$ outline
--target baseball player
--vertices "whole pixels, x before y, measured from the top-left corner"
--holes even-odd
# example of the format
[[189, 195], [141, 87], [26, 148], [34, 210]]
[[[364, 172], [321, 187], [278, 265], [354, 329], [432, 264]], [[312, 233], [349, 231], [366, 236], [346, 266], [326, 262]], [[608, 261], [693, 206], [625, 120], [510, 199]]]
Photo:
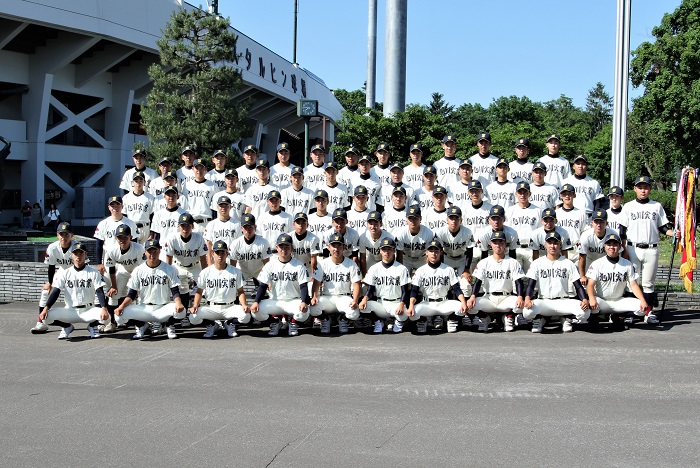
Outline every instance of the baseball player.
[[344, 185], [349, 188], [352, 187], [352, 179], [359, 174], [359, 164], [358, 166], [360, 152], [356, 147], [350, 146], [345, 152], [344, 156], [347, 165], [340, 170], [337, 177], [338, 183]]
[[394, 235], [403, 227], [407, 225], [406, 217], [407, 209], [406, 203], [407, 199], [406, 191], [405, 187], [396, 187], [393, 191], [391, 202], [383, 212], [383, 224], [389, 232], [390, 232]]
[[507, 209], [515, 204], [515, 199], [516, 183], [508, 179], [509, 164], [506, 158], [499, 158], [496, 162], [495, 173], [496, 179], [485, 187], [485, 191], [487, 192], [489, 200], [492, 205], [499, 205]]
[[[449, 189], [450, 194], [448, 200], [453, 206], [457, 206], [464, 210], [468, 206], [471, 204], [470, 190], [472, 179], [472, 166], [469, 160], [461, 161], [459, 168], [459, 174], [460, 180]], [[479, 181], [479, 187], [481, 187], [481, 183]]]
[[[106, 301], [103, 289], [104, 283], [101, 275], [97, 270], [86, 264], [87, 254], [87, 246], [81, 242], [73, 245], [71, 254], [73, 265], [68, 268], [59, 270], [53, 279], [51, 289], [45, 306], [39, 316], [39, 321], [47, 324], [63, 327], [58, 336], [58, 340], [67, 339], [73, 330], [75, 323], [88, 323], [87, 329], [91, 338], [99, 338], [98, 323], [109, 323], [109, 316], [106, 306]], [[63, 308], [52, 308], [61, 293], [63, 293], [66, 304]], [[96, 299], [100, 307], [93, 306]]]
[[562, 242], [562, 251], [566, 251], [574, 248], [572, 243], [568, 236], [568, 231], [557, 225], [557, 210], [549, 208], [542, 211], [541, 218], [542, 227], [535, 229], [530, 236], [530, 247], [532, 251], [532, 258], [533, 260], [546, 255], [546, 247], [545, 238], [552, 232], [556, 232], [560, 235]]
[[411, 163], [404, 168], [403, 183], [411, 187], [415, 191], [421, 188], [423, 184], [423, 176], [426, 166], [423, 162], [423, 148], [421, 143], [417, 142], [410, 146], [409, 151]]
[[[180, 284], [177, 270], [172, 266], [160, 260], [160, 243], [154, 239], [150, 239], [144, 245], [146, 257], [146, 261], [134, 269], [127, 284], [128, 292], [121, 304], [115, 310], [115, 317], [118, 324], [126, 325], [130, 323], [135, 325], [136, 332], [132, 339], [141, 339], [145, 337], [149, 327], [149, 322], [158, 323], [166, 322], [166, 331], [169, 339], [177, 338], [174, 324], [176, 319], [181, 319], [185, 317], [186, 309], [181, 300], [179, 288]], [[134, 303], [138, 298], [138, 303]]]
[[270, 245], [273, 245], [279, 235], [290, 232], [293, 228], [293, 222], [292, 215], [286, 212], [281, 209], [281, 193], [277, 190], [273, 190], [268, 193], [267, 199], [268, 211], [263, 212], [257, 219], [258, 233], [267, 240]]
[[[280, 315], [285, 315], [292, 318], [288, 322], [288, 336], [298, 336], [298, 327], [297, 322], [304, 322], [309, 316], [309, 309], [310, 299], [308, 291], [308, 285], [310, 278], [306, 267], [298, 260], [291, 256], [293, 240], [289, 234], [281, 234], [276, 241], [276, 247], [278, 255], [270, 259], [264, 266], [258, 277], [259, 284], [254, 302], [251, 306], [251, 313], [256, 320], [265, 321], [271, 317], [269, 336], [277, 336], [280, 328]], [[269, 288], [269, 299], [262, 299]]]
[[308, 224], [308, 214], [301, 212], [295, 215], [293, 223], [294, 233], [290, 232], [293, 244], [292, 255], [306, 266], [308, 271], [312, 273], [316, 271], [318, 259], [318, 255], [322, 254], [321, 241], [316, 235], [307, 230]]
[[[463, 224], [468, 227], [476, 234], [480, 230], [489, 226], [489, 216], [492, 206], [488, 201], [484, 201], [483, 189], [481, 183], [477, 180], [473, 180], [468, 183], [470, 202], [465, 206], [461, 206], [463, 217]], [[459, 204], [453, 204], [459, 206]]]
[[603, 210], [597, 210], [592, 215], [592, 222], [593, 228], [585, 231], [581, 236], [578, 249], [579, 249], [578, 267], [582, 285], [587, 286], [587, 281], [586, 272], [593, 261], [605, 256], [605, 241], [611, 233], [618, 234], [618, 232], [607, 227], [607, 212]]
[[[637, 282], [637, 275], [636, 270], [630, 261], [621, 257], [620, 252], [622, 241], [617, 233], [606, 234], [604, 246], [606, 255], [594, 261], [588, 269], [587, 274], [588, 279], [587, 286], [590, 307], [594, 314], [589, 318], [589, 322], [595, 324], [598, 318], [596, 312], [611, 314], [611, 321], [620, 327], [624, 326], [623, 317], [631, 312], [639, 316], [643, 316], [646, 323], [654, 324], [658, 322], [646, 302], [643, 292]], [[635, 297], [625, 297], [626, 288], [633, 292]]]
[[458, 173], [458, 169], [461, 161], [456, 158], [457, 140], [454, 134], [445, 134], [442, 140], [442, 148], [444, 153], [442, 157], [433, 163], [433, 165], [437, 172], [437, 178], [436, 183], [441, 186], [448, 188], [452, 186], [455, 182], [459, 180]]
[[220, 149], [215, 151], [212, 156], [212, 160], [214, 164], [214, 168], [207, 172], [205, 176], [207, 180], [214, 182], [218, 191], [222, 191], [225, 190], [226, 186], [225, 180], [226, 170], [227, 155], [223, 149]]
[[326, 179], [325, 170], [325, 162], [326, 154], [324, 145], [316, 144], [311, 149], [310, 155], [312, 162], [304, 168], [304, 178], [305, 186], [314, 191], [315, 191], [324, 187]]
[[[178, 221], [181, 215], [186, 211], [178, 205], [179, 196], [177, 186], [167, 186], [163, 194], [166, 203], [166, 207], [155, 211], [151, 224], [151, 231], [150, 235], [152, 239], [158, 240], [163, 239], [163, 241], [173, 234], [177, 233], [178, 225]], [[161, 260], [165, 260], [165, 254]]]
[[241, 193], [245, 195], [249, 187], [253, 185], [257, 182], [258, 178], [256, 171], [256, 165], [258, 150], [256, 146], [252, 145], [248, 145], [243, 149], [244, 164], [236, 169], [239, 177], [239, 185]]
[[510, 162], [509, 167], [509, 179], [517, 183], [524, 181], [529, 183], [533, 183], [532, 173], [534, 165], [528, 159], [530, 151], [530, 147], [528, 138], [522, 137], [516, 140], [515, 145], [515, 149], [516, 159]]
[[492, 142], [489, 132], [482, 132], [477, 135], [477, 144], [478, 152], [469, 158], [472, 164], [473, 174], [473, 179], [481, 182], [482, 187], [486, 188], [496, 177], [495, 168], [499, 158], [489, 153]]
[[410, 300], [411, 280], [408, 268], [396, 261], [395, 255], [396, 251], [396, 242], [387, 236], [381, 240], [380, 245], [381, 261], [369, 267], [363, 281], [367, 286], [365, 294], [359, 305], [361, 313], [371, 312], [375, 319], [373, 332], [377, 334], [382, 333], [385, 319], [393, 320], [392, 329], [395, 334], [403, 331], [403, 325], [408, 318], [405, 308]]
[[490, 226], [483, 229], [477, 232], [475, 237], [476, 243], [481, 251], [481, 259], [488, 257], [491, 249], [490, 242], [492, 233], [496, 231], [504, 231], [506, 237], [507, 249], [507, 255], [512, 258], [517, 258], [517, 249], [520, 245], [520, 241], [516, 230], [509, 226], [504, 226], [505, 216], [505, 210], [499, 204], [491, 207], [489, 214], [489, 222]]
[[205, 162], [201, 159], [196, 159], [193, 164], [195, 178], [186, 182], [183, 187], [180, 202], [183, 208], [193, 216], [195, 232], [202, 233], [206, 225], [212, 218], [212, 211], [211, 207], [214, 194], [218, 191], [217, 186], [214, 182], [206, 179], [206, 174], [207, 170]]
[[225, 242], [228, 247], [234, 240], [242, 235], [240, 223], [230, 216], [231, 208], [231, 201], [229, 197], [225, 195], [219, 197], [217, 201], [218, 213], [218, 217], [208, 223], [204, 230], [203, 237], [206, 243], [208, 252], [208, 258], [207, 263], [212, 264], [214, 260], [214, 253], [211, 248], [215, 242], [220, 240]]
[[[244, 283], [241, 270], [228, 264], [229, 251], [228, 246], [224, 241], [218, 240], [212, 246], [214, 262], [199, 274], [197, 281], [198, 287], [194, 298], [189, 321], [194, 325], [206, 324], [205, 338], [213, 338], [217, 332], [219, 327], [217, 321], [223, 321], [228, 337], [237, 337], [236, 324], [246, 324], [250, 322], [251, 317], [243, 288]], [[203, 296], [207, 302], [202, 305]]]
[[[642, 288], [646, 302], [652, 307], [659, 304], [654, 289], [655, 280], [657, 273], [659, 252], [658, 247], [661, 232], [670, 237], [674, 236], [673, 223], [669, 222], [664, 209], [660, 203], [650, 200], [651, 180], [649, 176], [639, 176], [635, 181], [634, 189], [637, 198], [625, 204], [622, 209], [622, 218], [620, 222], [620, 236], [623, 241], [630, 259], [640, 277]], [[652, 318], [647, 317], [647, 323], [654, 323], [656, 317]], [[680, 237], [681, 232], [677, 231], [675, 236]]]
[[314, 206], [314, 191], [303, 186], [304, 178], [304, 172], [302, 168], [294, 166], [290, 172], [291, 185], [281, 190], [282, 200], [282, 206], [287, 213], [293, 214], [301, 212], [309, 214]]
[[216, 193], [213, 198], [211, 207], [212, 211], [218, 212], [219, 206], [218, 201], [224, 196], [229, 199], [231, 206], [229, 213], [229, 215], [234, 221], [239, 221], [245, 211], [244, 197], [242, 193], [237, 190], [238, 176], [235, 169], [226, 169], [224, 172], [224, 177], [225, 189]]
[[154, 197], [150, 194], [144, 191], [145, 176], [143, 172], [134, 172], [132, 180], [133, 190], [123, 196], [123, 214], [136, 224], [136, 228], [135, 237], [138, 243], [143, 243], [150, 236], [150, 223], [154, 208]]
[[608, 227], [619, 233], [620, 231], [620, 222], [623, 218], [622, 211], [622, 203], [624, 195], [624, 192], [622, 188], [617, 186], [612, 186], [609, 191], [608, 195], [609, 203], [609, 207], [607, 210], [607, 217]]
[[546, 165], [546, 173], [545, 182], [555, 186], [558, 189], [562, 187], [565, 179], [571, 175], [571, 169], [569, 161], [559, 155], [560, 144], [561, 145], [559, 136], [556, 134], [550, 134], [547, 140], [546, 145], [549, 153], [538, 160]]
[[407, 202], [414, 199], [413, 189], [409, 186], [403, 183], [403, 167], [399, 164], [395, 163], [389, 167], [390, 183], [382, 187], [382, 202], [383, 206], [387, 206], [391, 205], [394, 191], [399, 188], [403, 188], [406, 194]]
[[324, 190], [317, 190], [314, 195], [314, 203], [316, 210], [309, 215], [308, 222], [308, 230], [314, 233], [322, 240], [326, 233], [333, 230], [333, 225], [331, 217], [328, 213], [327, 209], [328, 201], [328, 193]]
[[447, 224], [447, 206], [446, 208], [448, 193], [446, 188], [437, 185], [433, 193], [433, 207], [422, 211], [423, 215], [421, 223], [428, 227], [432, 231], [444, 226]]
[[119, 226], [123, 224], [128, 225], [132, 233], [136, 232], [137, 228], [134, 222], [127, 218], [122, 214], [123, 206], [122, 198], [118, 196], [113, 196], [108, 199], [108, 204], [110, 216], [99, 222], [97, 226], [93, 237], [97, 240], [96, 245], [96, 255], [100, 263], [96, 266], [101, 275], [104, 275], [106, 271], [104, 265], [104, 249], [111, 247], [116, 243], [116, 231]]
[[380, 262], [382, 258], [380, 248], [384, 239], [390, 239], [394, 241], [394, 236], [387, 231], [382, 229], [382, 218], [380, 212], [374, 211], [368, 214], [367, 225], [367, 230], [361, 234], [359, 246], [360, 264], [360, 269], [363, 274], [367, 274], [368, 269], [376, 263]]
[[349, 228], [350, 227], [354, 229], [360, 234], [366, 231], [367, 225], [367, 217], [371, 211], [367, 208], [368, 194], [366, 187], [359, 185], [353, 189], [353, 201], [352, 208], [347, 211]]
[[381, 187], [383, 187], [390, 184], [391, 177], [390, 176], [390, 165], [389, 161], [390, 157], [390, 146], [386, 143], [381, 143], [376, 147], [375, 155], [377, 158], [377, 163], [370, 171], [371, 176], [378, 181]]
[[[558, 232], [549, 232], [545, 240], [547, 255], [533, 261], [527, 273], [527, 278], [531, 279], [527, 286], [523, 308], [524, 319], [533, 319], [532, 333], [541, 333], [546, 321], [546, 316], [559, 316], [562, 324], [562, 329], [565, 333], [573, 331], [572, 315], [581, 323], [585, 323], [590, 315], [588, 295], [581, 283], [577, 267], [561, 254], [562, 238]], [[571, 283], [574, 287], [577, 299], [569, 299], [569, 287]], [[538, 298], [533, 300], [535, 288], [539, 291]]]
[[570, 184], [564, 184], [560, 191], [560, 197], [563, 204], [561, 208], [557, 210], [557, 225], [563, 227], [567, 232], [574, 248], [568, 251], [568, 258], [576, 263], [578, 262], [578, 247], [580, 242], [580, 238], [583, 232], [590, 227], [588, 220], [589, 217], [586, 212], [575, 207], [573, 203], [576, 197], [575, 188]]
[[232, 266], [238, 266], [242, 273], [245, 281], [251, 280], [255, 283], [263, 267], [269, 260], [271, 250], [270, 245], [263, 237], [256, 235], [256, 221], [254, 216], [250, 214], [246, 214], [242, 217], [241, 224], [243, 236], [236, 239], [230, 246], [230, 258]]
[[251, 213], [259, 220], [262, 214], [270, 209], [267, 204], [267, 199], [271, 191], [277, 191], [278, 189], [275, 185], [270, 183], [269, 174], [269, 164], [266, 159], [260, 158], [257, 163], [256, 172], [258, 177], [257, 182], [249, 187], [245, 194], [246, 213]]
[[164, 158], [161, 158], [158, 164], [158, 169], [160, 176], [155, 178], [151, 180], [148, 186], [147, 191], [157, 200], [162, 198], [163, 188], [165, 186], [164, 177], [166, 173], [171, 172], [172, 168], [172, 161], [168, 157]]
[[372, 175], [372, 170], [369, 155], [362, 155], [359, 159], [358, 165], [359, 169], [351, 178], [349, 188], [354, 191], [355, 187], [362, 185], [367, 189], [367, 194], [368, 198], [367, 203], [367, 208], [371, 211], [377, 211], [381, 212], [384, 208], [381, 198], [381, 187], [379, 179]]
[[[48, 281], [43, 285], [39, 303], [39, 313], [40, 315], [47, 303], [52, 284], [57, 271], [63, 270], [69, 268], [73, 265], [72, 252], [75, 244], [73, 240], [73, 235], [70, 223], [62, 222], [57, 225], [57, 234], [58, 240], [50, 244], [47, 248], [45, 255], [44, 264], [48, 266]], [[49, 328], [41, 319], [38, 319], [36, 325], [30, 330], [32, 334], [42, 334], [48, 332]]]
[[344, 256], [359, 264], [359, 244], [360, 236], [357, 231], [347, 226], [347, 213], [342, 209], [336, 209], [332, 215], [333, 231], [327, 231], [322, 240], [322, 246], [324, 250], [324, 258], [330, 254], [329, 245], [330, 240], [334, 234], [338, 234], [342, 236], [345, 243], [345, 247], [343, 252]]
[[[496, 231], [492, 233], [490, 242], [493, 255], [479, 261], [474, 271], [475, 280], [470, 297], [467, 302], [469, 312], [475, 312], [479, 319], [479, 331], [487, 332], [492, 319], [490, 314], [503, 313], [504, 331], [509, 332], [514, 331], [516, 315], [522, 313], [524, 291], [521, 279], [525, 276], [521, 266], [515, 258], [506, 257], [506, 237], [503, 231]], [[473, 324], [476, 319], [469, 317]], [[480, 297], [480, 293], [483, 289], [484, 295]]]
[[145, 181], [145, 187], [148, 188], [150, 182], [158, 177], [158, 173], [153, 169], [146, 167], [146, 156], [144, 152], [140, 150], [136, 150], [132, 155], [132, 157], [135, 167], [131, 168], [125, 172], [120, 183], [120, 188], [126, 192], [132, 191], [132, 183], [133, 177], [136, 172], [140, 172], [144, 175]]
[[506, 209], [506, 216], [505, 225], [509, 226], [516, 230], [519, 240], [519, 245], [516, 251], [517, 260], [522, 266], [524, 270], [528, 269], [532, 260], [532, 250], [530, 246], [530, 239], [531, 233], [539, 227], [540, 214], [540, 210], [529, 202], [530, 192], [530, 184], [522, 180], [516, 184], [516, 192], [517, 204]]
[[416, 204], [420, 205], [422, 211], [432, 208], [434, 205], [433, 198], [433, 192], [437, 186], [436, 184], [437, 176], [437, 169], [433, 166], [430, 165], [425, 168], [423, 176], [423, 185], [414, 191], [413, 198]]
[[330, 213], [338, 209], [349, 209], [350, 205], [350, 200], [348, 197], [348, 187], [337, 182], [338, 168], [337, 163], [330, 161], [325, 166], [325, 174], [326, 180], [322, 187], [327, 193], [329, 198], [327, 209]]
[[550, 208], [554, 209], [559, 199], [559, 192], [557, 187], [551, 184], [545, 182], [547, 171], [547, 167], [543, 162], [539, 161], [533, 164], [533, 168], [532, 177], [533, 181], [530, 185], [530, 202], [537, 207], [541, 209], [545, 209]]
[[181, 158], [183, 162], [183, 166], [177, 170], [178, 188], [181, 192], [186, 182], [194, 180], [195, 176], [193, 164], [196, 158], [196, 147], [193, 145], [184, 146], [181, 152]]
[[425, 264], [426, 260], [426, 247], [434, 237], [433, 231], [421, 223], [422, 219], [420, 208], [416, 204], [406, 211], [407, 225], [396, 231], [395, 238], [397, 245], [401, 246], [400, 250], [403, 252], [402, 258], [398, 259], [408, 268], [409, 272], [413, 272]]
[[[411, 321], [417, 321], [415, 330], [419, 333], [427, 333], [427, 317], [439, 316], [447, 317], [447, 329], [449, 333], [456, 332], [458, 327], [458, 316], [464, 316], [468, 309], [466, 300], [460, 287], [459, 280], [452, 268], [441, 262], [442, 246], [439, 240], [431, 240], [426, 247], [427, 263], [417, 269], [413, 277], [410, 301], [406, 312]], [[446, 297], [450, 291], [459, 300], [450, 300]], [[417, 303], [418, 295], [422, 295], [422, 301]]]
[[594, 210], [600, 209], [604, 199], [604, 195], [599, 182], [587, 175], [588, 161], [584, 155], [575, 156], [573, 163], [574, 174], [563, 180], [563, 184], [569, 184], [573, 186], [575, 190], [576, 196], [573, 202], [575, 207], [584, 211], [589, 217]]
[[166, 207], [168, 205], [164, 195], [166, 188], [171, 187], [178, 188], [176, 171], [165, 171], [161, 177], [151, 182], [151, 189], [150, 193], [154, 196], [153, 213]]
[[460, 286], [463, 291], [467, 292], [471, 290], [471, 271], [473, 255], [473, 249], [475, 245], [475, 241], [471, 230], [462, 224], [462, 213], [459, 207], [454, 206], [447, 209], [447, 224], [444, 226], [434, 231], [435, 238], [441, 242], [444, 254], [443, 258], [443, 262], [454, 269], [460, 281]]
[[356, 321], [360, 316], [359, 305], [361, 290], [361, 284], [362, 276], [357, 264], [344, 256], [344, 251], [346, 242], [342, 234], [332, 234], [328, 240], [328, 247], [330, 251], [330, 256], [321, 260], [313, 274], [313, 294], [309, 305], [314, 306], [319, 305], [310, 313], [321, 318], [321, 334], [328, 334], [331, 330], [331, 318], [329, 314], [338, 314], [338, 323], [339, 333], [343, 334], [348, 332], [348, 321]]
[[270, 182], [274, 185], [281, 191], [290, 186], [291, 184], [290, 177], [292, 169], [297, 166], [291, 165], [290, 160], [291, 153], [290, 152], [288, 143], [283, 142], [278, 144], [276, 149], [277, 155], [278, 163], [272, 166], [270, 170]]

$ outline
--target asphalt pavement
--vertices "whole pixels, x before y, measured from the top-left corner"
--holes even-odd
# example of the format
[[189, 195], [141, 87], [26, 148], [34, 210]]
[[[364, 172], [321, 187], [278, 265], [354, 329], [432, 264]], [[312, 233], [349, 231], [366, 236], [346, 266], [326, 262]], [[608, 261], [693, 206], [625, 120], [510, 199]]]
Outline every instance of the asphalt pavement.
[[238, 338], [202, 339], [203, 328], [181, 330], [177, 341], [161, 336], [141, 341], [131, 341], [132, 329], [90, 340], [83, 325], [66, 341], [57, 340], [58, 328], [44, 335], [30, 335], [39, 309], [30, 303], [0, 304], [0, 466], [145, 466], [328, 467], [547, 466], [700, 466], [700, 397], [700, 311], [673, 311], [661, 327], [639, 325], [624, 331], [578, 329], [567, 335], [552, 327], [540, 336], [521, 329], [513, 333], [433, 332], [424, 337], [408, 333], [373, 336], [371, 330], [321, 337], [316, 330], [302, 329], [299, 337], [268, 337], [266, 328], [241, 329]]

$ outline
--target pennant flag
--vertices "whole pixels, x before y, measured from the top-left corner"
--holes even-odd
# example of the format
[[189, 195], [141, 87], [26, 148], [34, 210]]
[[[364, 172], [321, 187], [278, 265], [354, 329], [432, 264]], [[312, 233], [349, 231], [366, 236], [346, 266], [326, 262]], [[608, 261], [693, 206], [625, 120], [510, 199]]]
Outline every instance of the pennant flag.
[[693, 273], [697, 266], [695, 243], [696, 216], [695, 192], [697, 187], [698, 171], [690, 167], [686, 167], [681, 174], [678, 185], [678, 191], [675, 220], [676, 229], [681, 232], [676, 251], [682, 254], [679, 277], [683, 280], [686, 291], [692, 294]]

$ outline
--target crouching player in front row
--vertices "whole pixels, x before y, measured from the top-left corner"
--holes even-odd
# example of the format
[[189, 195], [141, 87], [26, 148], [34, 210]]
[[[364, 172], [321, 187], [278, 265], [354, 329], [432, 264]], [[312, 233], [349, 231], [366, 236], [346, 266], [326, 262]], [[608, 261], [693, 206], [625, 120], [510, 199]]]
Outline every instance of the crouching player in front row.
[[[523, 291], [521, 279], [525, 276], [520, 264], [516, 259], [505, 256], [506, 242], [506, 234], [502, 231], [496, 231], [491, 234], [490, 242], [493, 253], [490, 257], [479, 261], [474, 271], [475, 282], [472, 288], [472, 293], [467, 303], [470, 312], [475, 312], [480, 318], [479, 331], [487, 332], [491, 319], [491, 314], [498, 313], [503, 313], [504, 331], [509, 332], [514, 331], [515, 321], [515, 316], [522, 312], [523, 302]], [[484, 293], [483, 297], [478, 297], [483, 288]], [[513, 295], [514, 291], [518, 295]]]
[[[74, 328], [74, 323], [88, 323], [87, 329], [91, 338], [99, 338], [98, 323], [104, 324], [109, 323], [109, 314], [106, 307], [106, 301], [103, 288], [105, 284], [101, 275], [97, 270], [86, 264], [87, 253], [85, 244], [77, 243], [73, 246], [72, 254], [73, 267], [58, 271], [53, 279], [52, 286], [46, 305], [39, 316], [39, 321], [49, 325], [55, 325], [63, 328], [57, 339], [67, 339]], [[67, 305], [62, 308], [52, 309], [62, 291]], [[99, 303], [99, 307], [93, 306], [96, 297]]]
[[[649, 313], [650, 309], [637, 282], [638, 276], [636, 270], [630, 261], [621, 257], [620, 252], [622, 244], [621, 239], [616, 233], [611, 233], [606, 236], [604, 246], [606, 256], [592, 262], [587, 272], [588, 281], [587, 286], [590, 307], [594, 314], [589, 318], [589, 322], [593, 324], [598, 323], [597, 313], [611, 314], [611, 322], [619, 328], [624, 326], [624, 317], [631, 312], [638, 316], [644, 316], [644, 323], [657, 324], [656, 317]], [[636, 298], [623, 297], [627, 285]]]
[[[144, 338], [149, 327], [149, 322], [166, 323], [166, 331], [169, 339], [177, 338], [174, 325], [176, 319], [180, 320], [185, 317], [185, 310], [180, 297], [180, 283], [177, 271], [175, 267], [160, 260], [161, 247], [159, 241], [152, 239], [145, 243], [146, 262], [140, 265], [134, 269], [127, 284], [128, 294], [114, 312], [117, 324], [126, 324], [130, 322], [136, 326], [136, 334], [131, 338], [136, 339]], [[138, 297], [138, 305], [133, 303]]]
[[[213, 264], [202, 270], [197, 280], [198, 287], [195, 294], [193, 304], [190, 310], [190, 324], [195, 325], [205, 324], [207, 328], [203, 338], [213, 338], [219, 328], [218, 320], [223, 321], [228, 337], [234, 337], [238, 336], [235, 325], [248, 323], [251, 318], [243, 287], [244, 283], [241, 270], [228, 264], [229, 250], [226, 242], [220, 240], [212, 243]], [[202, 304], [203, 295], [206, 299], [205, 305]], [[240, 304], [235, 304], [237, 296]]]
[[[439, 240], [432, 240], [426, 245], [427, 264], [417, 269], [413, 277], [410, 302], [407, 313], [412, 321], [417, 321], [415, 330], [419, 333], [427, 333], [427, 317], [439, 315], [447, 318], [447, 332], [457, 332], [458, 322], [457, 316], [463, 317], [468, 309], [467, 302], [461, 289], [459, 280], [453, 268], [441, 262], [442, 246]], [[450, 290], [458, 300], [448, 300], [447, 297]], [[422, 295], [422, 301], [417, 304], [418, 295]]]
[[[533, 319], [532, 333], [541, 333], [546, 321], [546, 316], [560, 316], [563, 332], [573, 332], [572, 317], [578, 318], [579, 323], [586, 323], [590, 313], [587, 293], [581, 284], [578, 269], [574, 263], [561, 254], [562, 238], [558, 232], [552, 231], [547, 234], [545, 240], [546, 256], [533, 260], [526, 277], [530, 279], [525, 295], [523, 314], [526, 319]], [[573, 284], [578, 300], [569, 298], [568, 290], [569, 284]], [[535, 287], [538, 291], [538, 299], [533, 299]]]

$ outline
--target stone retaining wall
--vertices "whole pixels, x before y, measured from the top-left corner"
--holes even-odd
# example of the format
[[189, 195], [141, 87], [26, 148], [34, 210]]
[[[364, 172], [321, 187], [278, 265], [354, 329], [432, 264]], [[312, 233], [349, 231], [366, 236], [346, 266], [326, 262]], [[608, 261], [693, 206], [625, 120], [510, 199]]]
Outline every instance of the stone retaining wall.
[[[24, 241], [0, 242], [0, 261], [17, 262], [43, 262], [46, 250], [50, 244], [56, 240], [49, 241], [34, 242]], [[88, 248], [88, 258], [91, 259], [93, 264], [96, 263], [96, 240], [92, 238], [86, 238], [79, 236], [73, 236], [76, 241], [84, 242]]]

